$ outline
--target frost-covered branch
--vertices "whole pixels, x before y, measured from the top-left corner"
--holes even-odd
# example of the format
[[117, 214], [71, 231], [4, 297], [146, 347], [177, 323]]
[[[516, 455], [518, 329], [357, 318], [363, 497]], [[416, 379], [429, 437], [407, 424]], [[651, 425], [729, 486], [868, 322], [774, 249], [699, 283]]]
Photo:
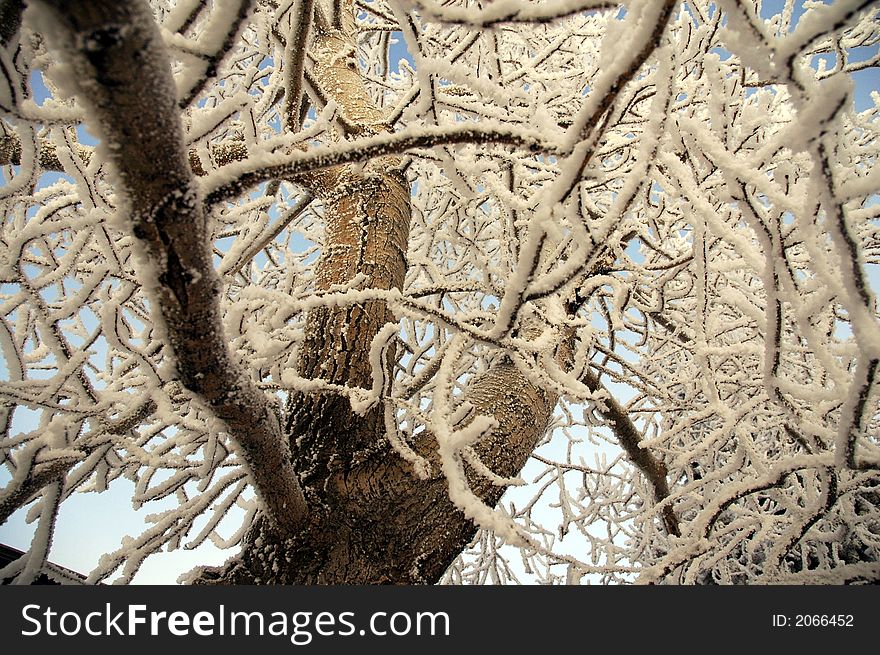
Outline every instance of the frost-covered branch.
[[[597, 410], [608, 423], [630, 459], [646, 477], [654, 491], [655, 501], [660, 502], [669, 496], [668, 473], [666, 466], [641, 445], [642, 437], [638, 429], [617, 400], [613, 398], [603, 386], [596, 374], [589, 370], [584, 373], [584, 383], [594, 392], [603, 392], [603, 398], [597, 405]], [[661, 511], [665, 528], [670, 535], [681, 536], [678, 518], [670, 504], [665, 504]]]
[[211, 20], [218, 24], [217, 28], [212, 25], [208, 33], [211, 38], [202, 37], [202, 41], [199, 45], [200, 57], [203, 61], [204, 70], [192, 83], [180, 90], [180, 107], [187, 107], [194, 102], [209, 81], [217, 75], [218, 67], [221, 62], [229, 53], [235, 44], [237, 35], [251, 12], [251, 8], [254, 0], [220, 0]]
[[23, 477], [12, 479], [9, 484], [0, 491], [0, 524], [4, 523], [12, 513], [27, 503], [41, 490], [48, 485], [62, 481], [72, 468], [86, 459], [91, 453], [106, 445], [108, 436], [125, 434], [144, 421], [157, 407], [155, 401], [147, 400], [136, 407], [126, 415], [108, 423], [100, 429], [82, 436], [74, 445], [71, 453], [53, 457], [47, 461], [40, 461], [41, 450], [37, 449], [27, 452], [32, 461], [20, 461], [15, 464]]
[[[205, 215], [186, 156], [167, 57], [149, 8], [138, 1], [119, 3], [47, 3], [58, 26], [46, 25], [58, 45], [69, 55], [81, 81], [80, 99], [89, 109], [95, 130], [101, 135], [116, 171], [120, 199], [126, 203], [126, 228], [141, 242], [140, 267], [151, 279], [153, 299], [162, 316], [168, 342], [182, 383], [205, 401], [216, 415], [224, 421], [240, 445], [255, 484], [273, 522], [285, 533], [296, 528], [305, 517], [306, 510], [273, 403], [258, 390], [233, 358], [226, 345], [218, 306], [218, 278], [210, 262]], [[147, 67], [151, 94], [146, 98], [141, 91], [141, 77]]]
[[367, 162], [372, 159], [403, 153], [409, 150], [452, 144], [495, 144], [521, 147], [533, 152], [553, 152], [556, 148], [543, 142], [539, 133], [530, 130], [506, 129], [465, 124], [454, 127], [422, 128], [418, 130], [398, 132], [392, 135], [383, 134], [352, 141], [340, 146], [314, 150], [306, 153], [295, 153], [267, 157], [253, 162], [242, 162], [209, 178], [204, 185], [206, 201], [209, 206], [238, 195], [265, 180], [277, 178], [295, 178], [304, 174], [346, 164]]
[[314, 9], [314, 0], [304, 0], [295, 4], [289, 20], [290, 24], [289, 35], [286, 40], [284, 58], [287, 65], [285, 69], [285, 112], [287, 129], [292, 132], [299, 131], [301, 122], [303, 91], [303, 79], [307, 47]]
[[488, 27], [506, 23], [540, 23], [553, 21], [582, 12], [618, 9], [621, 5], [626, 6], [626, 2], [603, 0], [579, 0], [575, 2], [564, 0], [553, 0], [546, 2], [537, 3], [520, 0], [503, 0], [494, 2], [484, 8], [445, 6], [435, 2], [416, 0], [407, 0], [407, 4], [416, 9], [427, 19], [454, 24], [461, 24], [477, 27]]

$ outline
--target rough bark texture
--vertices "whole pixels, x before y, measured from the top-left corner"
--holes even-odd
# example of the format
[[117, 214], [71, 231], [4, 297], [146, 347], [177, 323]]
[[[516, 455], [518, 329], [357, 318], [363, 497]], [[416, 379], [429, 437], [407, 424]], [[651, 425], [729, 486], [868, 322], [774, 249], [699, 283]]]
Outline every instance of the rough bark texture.
[[[272, 523], [282, 534], [293, 530], [305, 515], [305, 504], [293, 470], [289, 450], [281, 435], [277, 407], [254, 385], [231, 355], [223, 330], [219, 302], [221, 283], [212, 263], [207, 220], [185, 149], [170, 63], [149, 7], [137, 0], [119, 1], [54, 0], [47, 3], [58, 23], [56, 36], [78, 75], [80, 99], [90, 110], [96, 133], [101, 135], [107, 154], [115, 169], [117, 186], [130, 211], [130, 228], [141, 247], [140, 268], [159, 314], [181, 383], [209, 406], [225, 423], [241, 451]], [[151, 94], [142, 93], [145, 78], [150, 82]]]
[[[292, 539], [279, 539], [259, 524], [254, 527], [241, 557], [221, 569], [206, 569], [198, 582], [243, 584], [272, 582], [287, 584], [422, 584], [436, 582], [474, 535], [477, 527], [450, 502], [446, 480], [440, 474], [427, 480], [418, 480], [407, 463], [389, 447], [373, 421], [362, 422], [361, 430], [376, 429], [376, 446], [364, 459], [329, 471], [322, 489], [306, 484], [307, 495], [316, 494], [325, 505], [314, 512], [311, 523]], [[501, 476], [514, 476], [520, 471], [546, 428], [557, 399], [533, 387], [509, 362], [502, 362], [478, 379], [468, 399], [480, 413], [494, 416], [500, 425], [475, 447], [482, 460]], [[472, 489], [489, 504], [494, 506], [505, 490], [468, 471]], [[429, 434], [415, 447], [427, 456], [437, 448]]]
[[0, 46], [7, 47], [15, 38], [20, 27], [23, 10], [23, 4], [22, 0], [0, 0]]
[[[349, 281], [359, 274], [367, 275], [363, 286], [384, 289], [401, 288], [405, 271], [405, 252], [409, 222], [409, 190], [405, 180], [395, 174], [378, 174], [374, 176], [346, 171], [334, 171], [332, 191], [323, 197], [327, 222], [327, 246], [316, 270], [316, 286], [321, 290]], [[381, 406], [374, 408], [362, 417], [352, 414], [347, 398], [328, 395], [294, 395], [289, 406], [288, 434], [295, 442], [295, 461], [308, 489], [317, 485], [334, 469], [347, 466], [357, 454], [371, 449], [384, 431]], [[339, 308], [321, 308], [308, 315], [299, 365], [300, 375], [346, 386], [369, 388], [372, 384], [369, 348], [372, 340], [383, 326], [395, 319], [383, 301], [376, 301]]]
[[[241, 557], [221, 569], [205, 570], [198, 582], [247, 583], [272, 581], [289, 584], [380, 583], [403, 584], [436, 582], [474, 535], [477, 527], [450, 502], [446, 481], [435, 465], [436, 475], [429, 480], [418, 480], [410, 465], [392, 449], [386, 437], [381, 405], [360, 416], [353, 413], [347, 399], [336, 395], [292, 395], [287, 428], [296, 467], [312, 513], [309, 525], [291, 539], [281, 540], [259, 522], [250, 533]], [[401, 288], [406, 270], [405, 254], [410, 220], [409, 185], [401, 174], [394, 172], [396, 158], [381, 158], [360, 170], [344, 167], [330, 170], [310, 180], [325, 207], [326, 243], [316, 270], [316, 287], [320, 290], [351, 281], [358, 273], [366, 276], [364, 287]], [[516, 476], [545, 430], [556, 399], [531, 386], [512, 364], [501, 363], [477, 380], [468, 399], [480, 413], [492, 415], [500, 425], [475, 448], [485, 463], [502, 476]], [[309, 313], [299, 366], [299, 375], [366, 389], [372, 385], [368, 346], [378, 332], [393, 316], [383, 301], [341, 308], [323, 308]], [[313, 46], [316, 60], [314, 76], [342, 107], [347, 121], [371, 133], [385, 129], [382, 113], [371, 102], [349, 52], [353, 52], [352, 35], [338, 29], [317, 32]], [[493, 506], [505, 490], [471, 474], [474, 491]], [[437, 448], [432, 436], [426, 434], [415, 447], [430, 459]], [[393, 349], [386, 365], [393, 364]]]

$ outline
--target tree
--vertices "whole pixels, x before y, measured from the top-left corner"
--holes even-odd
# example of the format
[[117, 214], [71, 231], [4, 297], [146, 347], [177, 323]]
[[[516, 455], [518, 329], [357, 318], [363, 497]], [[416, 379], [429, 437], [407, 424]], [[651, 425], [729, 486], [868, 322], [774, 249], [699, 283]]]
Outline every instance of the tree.
[[[535, 581], [746, 583], [773, 581], [854, 582], [880, 578], [879, 322], [871, 276], [880, 262], [878, 100], [861, 112], [854, 109], [852, 75], [878, 65], [878, 11], [869, 0], [780, 4], [778, 12], [748, 0], [525, 1], [321, 0], [154, 0], [3, 0], [0, 162], [4, 167], [0, 339], [4, 354], [2, 458], [9, 475], [0, 500], [2, 521], [22, 506], [38, 524], [30, 552], [10, 571], [27, 583], [48, 555], [59, 506], [76, 491], [101, 491], [121, 476], [136, 482], [134, 504], [177, 498], [149, 530], [104, 557], [89, 580], [130, 579], [151, 552], [210, 541], [241, 550], [222, 567], [202, 567], [188, 577], [194, 583], [410, 583], [504, 581], [528, 574]], [[405, 41], [410, 61], [393, 62], [395, 39]], [[39, 78], [50, 92], [38, 103]]]

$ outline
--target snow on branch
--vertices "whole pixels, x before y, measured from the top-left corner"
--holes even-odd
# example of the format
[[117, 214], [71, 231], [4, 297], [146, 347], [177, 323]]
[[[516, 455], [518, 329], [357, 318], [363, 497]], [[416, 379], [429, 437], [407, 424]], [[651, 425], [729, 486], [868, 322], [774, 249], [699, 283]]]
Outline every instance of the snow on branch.
[[[234, 361], [225, 342], [218, 301], [219, 281], [211, 264], [203, 209], [187, 160], [168, 59], [148, 7], [140, 2], [108, 3], [46, 3], [57, 26], [46, 21], [45, 27], [58, 47], [64, 48], [83, 82], [79, 89], [80, 99], [90, 112], [90, 123], [104, 140], [102, 147], [115, 167], [119, 201], [124, 202], [122, 224], [141, 244], [138, 267], [151, 281], [152, 300], [160, 311], [179, 379], [222, 419], [240, 445], [254, 481], [271, 518], [282, 531], [292, 531], [303, 519], [306, 511], [272, 402], [260, 391]], [[148, 97], [143, 96], [140, 79], [142, 74], [151, 82]], [[142, 62], [139, 71], [131, 64], [136, 60]]]
[[293, 153], [286, 155], [265, 156], [255, 161], [245, 161], [230, 166], [210, 176], [203, 182], [202, 187], [208, 207], [237, 196], [261, 182], [274, 178], [295, 178], [304, 174], [346, 164], [366, 162], [371, 159], [402, 153], [419, 148], [427, 148], [448, 144], [496, 144], [523, 147], [532, 152], [553, 152], [555, 147], [544, 142], [542, 134], [535, 130], [463, 124], [458, 126], [426, 127], [415, 130], [405, 130], [392, 134], [383, 134], [351, 141], [339, 146], [316, 149], [306, 153]]
[[484, 8], [462, 7], [448, 4], [444, 5], [430, 1], [406, 0], [401, 4], [406, 4], [417, 10], [425, 19], [454, 24], [459, 24], [477, 27], [487, 27], [507, 23], [540, 23], [549, 22], [587, 11], [615, 10], [622, 6], [626, 6], [627, 2], [603, 0], [551, 0], [547, 2], [531, 2], [527, 0], [497, 0]]

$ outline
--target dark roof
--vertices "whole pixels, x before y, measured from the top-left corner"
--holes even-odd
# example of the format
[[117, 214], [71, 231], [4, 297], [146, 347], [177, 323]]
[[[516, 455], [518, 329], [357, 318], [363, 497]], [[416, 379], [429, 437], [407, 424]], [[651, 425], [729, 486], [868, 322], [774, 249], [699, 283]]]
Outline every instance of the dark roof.
[[[85, 576], [69, 569], [47, 562], [42, 568], [40, 573], [32, 584], [41, 585], [85, 584]], [[0, 570], [24, 555], [23, 551], [0, 543]], [[15, 576], [0, 580], [0, 584], [7, 585], [11, 583]]]

